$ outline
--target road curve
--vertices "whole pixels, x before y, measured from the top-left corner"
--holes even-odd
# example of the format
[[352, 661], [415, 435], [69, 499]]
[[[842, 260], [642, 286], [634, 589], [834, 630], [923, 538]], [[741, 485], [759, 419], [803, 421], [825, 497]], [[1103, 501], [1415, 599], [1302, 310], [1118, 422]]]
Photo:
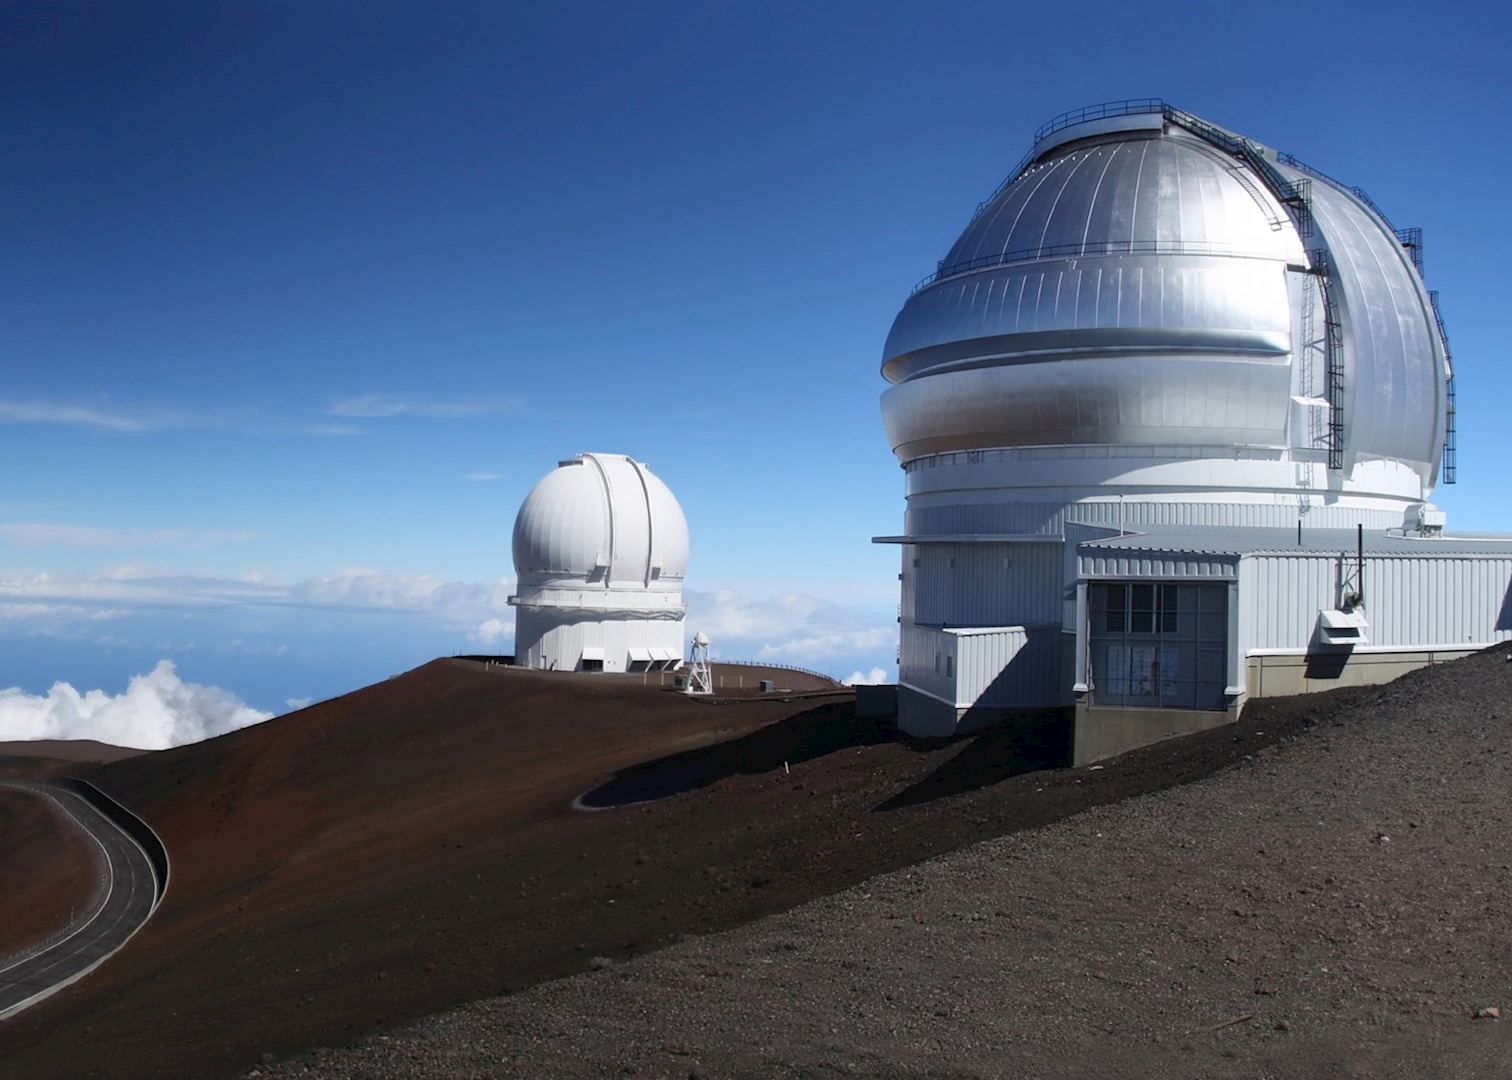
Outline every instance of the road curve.
[[42, 948], [11, 961], [0, 959], [0, 1021], [13, 1015], [84, 977], [126, 944], [155, 910], [162, 891], [153, 864], [144, 848], [96, 806], [76, 792], [52, 785], [15, 781], [0, 781], [0, 788], [18, 789], [52, 801], [101, 848], [106, 868], [105, 898], [98, 909]]

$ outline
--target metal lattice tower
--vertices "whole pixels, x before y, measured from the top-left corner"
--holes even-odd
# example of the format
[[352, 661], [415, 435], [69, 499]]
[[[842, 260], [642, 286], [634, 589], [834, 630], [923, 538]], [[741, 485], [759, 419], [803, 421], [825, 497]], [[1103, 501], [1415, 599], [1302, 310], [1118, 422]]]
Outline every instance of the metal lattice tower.
[[685, 692], [689, 694], [712, 694], [712, 680], [709, 661], [709, 639], [704, 633], [698, 632], [691, 641], [690, 661]]

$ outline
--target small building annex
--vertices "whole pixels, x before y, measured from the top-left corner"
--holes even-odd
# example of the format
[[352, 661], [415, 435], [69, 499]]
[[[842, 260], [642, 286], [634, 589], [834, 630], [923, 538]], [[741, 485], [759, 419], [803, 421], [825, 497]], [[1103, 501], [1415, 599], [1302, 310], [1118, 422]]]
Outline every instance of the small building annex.
[[913, 734], [946, 734], [1028, 709], [1063, 708], [1074, 718], [1074, 760], [1083, 763], [1161, 738], [1234, 720], [1247, 699], [1387, 678], [1512, 637], [1512, 537], [1452, 536], [1429, 498], [1437, 483], [1454, 481], [1454, 377], [1447, 337], [1422, 273], [1422, 231], [1396, 228], [1366, 196], [1289, 157], [1155, 99], [1081, 109], [1042, 126], [1026, 159], [976, 212], [935, 272], [917, 286], [896, 318], [883, 353], [883, 425], [906, 477], [905, 531], [876, 541], [900, 545], [899, 724]]

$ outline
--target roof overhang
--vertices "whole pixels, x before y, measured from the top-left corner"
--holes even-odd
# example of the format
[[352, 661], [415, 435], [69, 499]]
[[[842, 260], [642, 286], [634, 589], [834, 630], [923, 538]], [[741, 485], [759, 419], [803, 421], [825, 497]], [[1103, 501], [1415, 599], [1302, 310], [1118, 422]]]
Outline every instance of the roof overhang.
[[1004, 534], [982, 533], [958, 533], [950, 534], [875, 536], [871, 541], [876, 544], [990, 544], [1061, 543], [1065, 538], [1059, 534]]

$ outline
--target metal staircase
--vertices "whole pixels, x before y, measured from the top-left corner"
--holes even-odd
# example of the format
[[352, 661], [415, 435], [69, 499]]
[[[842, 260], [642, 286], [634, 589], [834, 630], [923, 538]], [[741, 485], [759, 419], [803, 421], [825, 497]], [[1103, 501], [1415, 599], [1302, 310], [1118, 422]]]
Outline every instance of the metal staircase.
[[[1316, 373], [1313, 360], [1318, 344], [1315, 338], [1315, 308], [1321, 288], [1315, 277], [1309, 273], [1303, 281], [1300, 334], [1301, 346], [1298, 352], [1298, 386], [1303, 399], [1315, 399], [1319, 396], [1316, 385]], [[1314, 449], [1324, 446], [1324, 417], [1317, 407], [1309, 406], [1307, 410], [1307, 446]]]
[[1445, 422], [1445, 437], [1443, 446], [1441, 475], [1444, 484], [1455, 484], [1457, 465], [1456, 434], [1456, 399], [1452, 357], [1445, 326], [1440, 309], [1438, 290], [1430, 290], [1429, 295], [1446, 366]]
[[1310, 272], [1314, 277], [1323, 300], [1324, 332], [1325, 396], [1328, 406], [1326, 447], [1329, 468], [1335, 470], [1342, 469], [1344, 462], [1344, 383], [1342, 330], [1334, 294], [1334, 286], [1330, 278], [1330, 264], [1326, 249], [1311, 249], [1307, 252]]

